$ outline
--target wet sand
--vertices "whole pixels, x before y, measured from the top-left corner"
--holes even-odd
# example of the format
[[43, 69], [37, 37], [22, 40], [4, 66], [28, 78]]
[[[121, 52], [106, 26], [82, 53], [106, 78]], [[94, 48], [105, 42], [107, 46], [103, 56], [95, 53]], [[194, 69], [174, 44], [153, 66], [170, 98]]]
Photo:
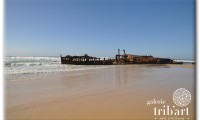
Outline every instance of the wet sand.
[[[194, 100], [195, 100], [194, 93], [195, 80], [194, 73], [195, 75], [194, 65], [126, 65], [112, 66], [105, 68], [92, 70], [68, 72], [26, 75], [21, 76], [16, 79], [5, 76], [5, 116], [7, 120], [37, 120], [50, 120], [58, 120], [62, 119], [69, 120], [109, 120], [113, 119], [120, 120], [149, 120], [160, 117], [162, 116], [155, 116], [153, 111], [155, 106], [159, 108], [163, 108], [163, 105], [151, 105], [147, 106], [147, 101], [156, 100], [162, 100], [166, 101], [166, 105], [172, 106], [175, 105], [172, 98], [174, 91], [179, 88], [184, 88], [190, 91], [192, 98], [192, 100], [188, 106], [189, 110], [189, 115], [180, 117], [190, 118], [190, 120], [194, 119], [194, 111], [195, 107]], [[177, 106], [176, 108], [182, 108]]]

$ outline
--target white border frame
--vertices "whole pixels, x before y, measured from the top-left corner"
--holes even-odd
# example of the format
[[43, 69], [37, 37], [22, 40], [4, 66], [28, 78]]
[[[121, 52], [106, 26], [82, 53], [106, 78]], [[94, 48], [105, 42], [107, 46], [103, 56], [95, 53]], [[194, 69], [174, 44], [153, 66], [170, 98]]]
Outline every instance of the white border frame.
[[[4, 88], [3, 70], [3, 58], [4, 50], [3, 52], [4, 46], [3, 48], [4, 42], [5, 33], [4, 24], [4, 9], [5, 5], [4, 0], [0, 0], [0, 82], [1, 80], [0, 85], [0, 120], [4, 120]], [[200, 111], [197, 109], [200, 108], [199, 99], [200, 101], [200, 89], [197, 87], [200, 86], [199, 77], [199, 67], [200, 67], [199, 63], [200, 49], [197, 47], [200, 46], [199, 37], [200, 39], [200, 24], [198, 24], [200, 20], [200, 0], [196, 0], [195, 3], [196, 1], [196, 24], [195, 22], [196, 28], [195, 27], [196, 31], [196, 63], [196, 114], [196, 119], [199, 120], [200, 120]]]
[[200, 67], [199, 63], [200, 49], [198, 47], [200, 43], [199, 41], [200, 35], [200, 29], [199, 31], [200, 27], [200, 24], [198, 24], [200, 19], [200, 7], [199, 9], [200, 5], [200, 0], [196, 0], [196, 118], [197, 120], [200, 119], [200, 113], [198, 109], [200, 106], [199, 102], [200, 98], [199, 99], [200, 94], [198, 86], [200, 85], [200, 82], [198, 81], [199, 79], [199, 67]]
[[4, 54], [3, 49], [4, 40], [3, 42], [4, 38], [4, 31], [5, 33], [4, 28], [4, 17], [3, 19], [4, 15], [4, 0], [0, 0], [0, 43], [1, 41], [0, 46], [0, 82], [1, 80], [0, 85], [0, 107], [1, 105], [0, 110], [0, 119], [4, 120], [4, 86], [3, 71], [3, 52]]

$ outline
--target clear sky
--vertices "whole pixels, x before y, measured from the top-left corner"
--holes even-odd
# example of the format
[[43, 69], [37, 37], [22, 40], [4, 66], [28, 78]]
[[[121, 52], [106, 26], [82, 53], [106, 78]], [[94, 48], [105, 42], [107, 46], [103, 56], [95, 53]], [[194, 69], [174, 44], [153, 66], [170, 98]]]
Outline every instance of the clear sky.
[[194, 0], [5, 0], [5, 47], [6, 55], [11, 56], [56, 56], [69, 54], [74, 55], [88, 54], [93, 56], [102, 57], [108, 56], [109, 57], [114, 57], [118, 48], [125, 49], [127, 53], [142, 55], [152, 55], [156, 57], [163, 57], [175, 59], [193, 59], [195, 50], [195, 15], [194, 11], [195, 4]]

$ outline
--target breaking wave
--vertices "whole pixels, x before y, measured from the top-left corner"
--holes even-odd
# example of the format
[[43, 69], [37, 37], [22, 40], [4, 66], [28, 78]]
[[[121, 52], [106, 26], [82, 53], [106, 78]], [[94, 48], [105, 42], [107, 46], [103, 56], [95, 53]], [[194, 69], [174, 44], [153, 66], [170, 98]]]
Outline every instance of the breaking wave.
[[196, 62], [193, 60], [182, 60], [178, 59], [180, 60], [173, 60], [177, 62], [182, 62], [188, 64], [186, 63], [191, 64]]
[[60, 59], [60, 57], [6, 57], [6, 58], [4, 61], [5, 70], [5, 74], [24, 74], [41, 73], [49, 73], [54, 72], [71, 71], [85, 70], [94, 69], [105, 68], [109, 66], [104, 66], [86, 65], [62, 65]]

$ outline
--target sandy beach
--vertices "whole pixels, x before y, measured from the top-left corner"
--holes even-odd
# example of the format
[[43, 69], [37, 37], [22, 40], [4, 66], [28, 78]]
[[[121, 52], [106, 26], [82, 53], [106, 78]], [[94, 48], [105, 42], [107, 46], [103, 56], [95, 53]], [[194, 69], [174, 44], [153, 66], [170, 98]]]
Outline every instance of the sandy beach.
[[[147, 105], [147, 101], [160, 100], [166, 101], [165, 105], [171, 106], [175, 105], [172, 98], [174, 91], [180, 88], [184, 88], [190, 91], [192, 97], [189, 106], [188, 104], [189, 112], [189, 116], [181, 115], [186, 119], [188, 118], [192, 120], [196, 117], [194, 112], [195, 106], [195, 94], [194, 90], [195, 84], [195, 66], [191, 64], [189, 65], [119, 65], [96, 69], [53, 73], [33, 74], [26, 74], [19, 76], [5, 76], [5, 118], [8, 120], [78, 120], [132, 120], [149, 120], [161, 117], [161, 116], [154, 116], [154, 106], [160, 108], [164, 105]], [[181, 109], [178, 106], [176, 108]]]

